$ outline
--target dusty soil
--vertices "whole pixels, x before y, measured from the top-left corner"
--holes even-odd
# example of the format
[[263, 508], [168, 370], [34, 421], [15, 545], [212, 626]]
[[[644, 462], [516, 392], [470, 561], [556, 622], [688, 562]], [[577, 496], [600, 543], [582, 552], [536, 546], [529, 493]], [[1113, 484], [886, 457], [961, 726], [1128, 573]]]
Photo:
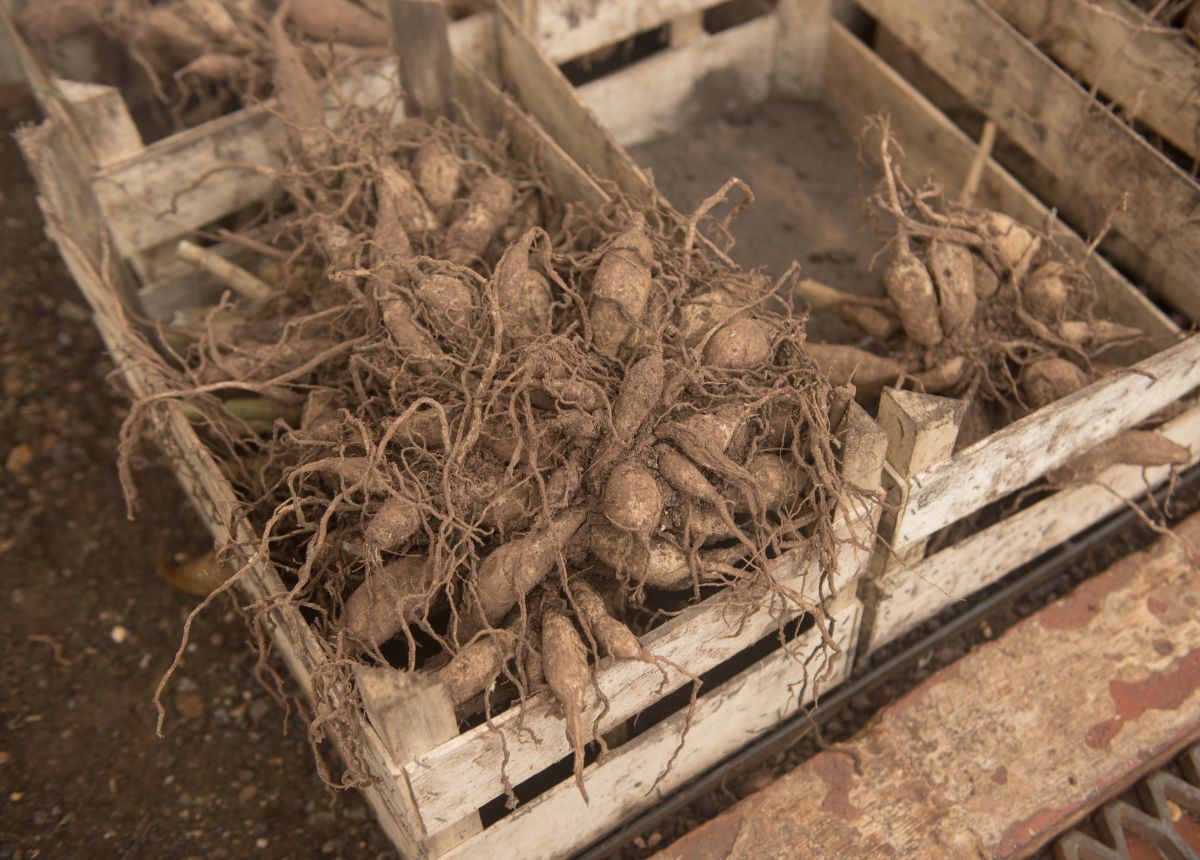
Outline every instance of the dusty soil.
[[[630, 149], [633, 157], [642, 166], [650, 169], [660, 190], [681, 211], [690, 212], [732, 175], [747, 182], [757, 199], [735, 222], [732, 230], [736, 243], [730, 256], [746, 268], [761, 267], [774, 278], [782, 275], [794, 259], [802, 265], [801, 274], [858, 295], [882, 296], [882, 262], [870, 265], [883, 243], [858, 201], [875, 186], [874, 168], [860, 168], [856, 142], [833, 115], [820, 106], [774, 100], [762, 105], [706, 113], [674, 132]], [[809, 329], [814, 339], [852, 341], [862, 334], [826, 313], [817, 314]], [[718, 81], [706, 97], [708, 103], [727, 106]], [[735, 190], [730, 199], [735, 202], [742, 196]]]
[[330, 792], [318, 781], [303, 727], [270, 698], [256, 682], [242, 623], [227, 602], [215, 607], [197, 623], [183, 667], [167, 694], [166, 737], [155, 737], [152, 692], [178, 644], [183, 618], [198, 599], [176, 591], [156, 576], [158, 558], [206, 547], [206, 534], [171, 476], [152, 458], [141, 465], [138, 482], [144, 498], [136, 520], [127, 520], [115, 469], [116, 438], [125, 403], [108, 382], [112, 370], [82, 299], [43, 231], [33, 187], [8, 129], [33, 115], [9, 112], [0, 135], [0, 260], [0, 536], [0, 725], [0, 858], [67, 857], [391, 857], [388, 845], [359, 794]]

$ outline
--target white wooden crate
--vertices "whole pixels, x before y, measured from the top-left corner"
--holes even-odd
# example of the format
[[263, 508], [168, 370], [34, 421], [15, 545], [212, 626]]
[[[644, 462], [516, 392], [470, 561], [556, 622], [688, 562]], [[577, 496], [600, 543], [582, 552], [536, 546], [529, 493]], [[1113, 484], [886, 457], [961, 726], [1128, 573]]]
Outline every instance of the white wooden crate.
[[[545, 693], [461, 734], [442, 689], [400, 670], [374, 669], [358, 673], [357, 690], [338, 690], [338, 696], [359, 695], [365, 710], [353, 718], [366, 742], [359, 754], [377, 782], [365, 792], [386, 831], [404, 856], [476, 855], [482, 851], [525, 857], [556, 857], [572, 852], [806, 705], [817, 695], [814, 659], [822, 649], [819, 634], [809, 631], [702, 695], [692, 716], [688, 739], [667, 777], [655, 783], [677, 746], [686, 712], [674, 712], [584, 770], [592, 801], [585, 805], [572, 779], [547, 775], [569, 752], [563, 718]], [[137, 356], [144, 347], [121, 322], [133, 307], [152, 305], [162, 314], [211, 294], [211, 287], [160, 253], [193, 231], [274, 193], [268, 177], [213, 169], [230, 160], [274, 167], [279, 126], [265, 109], [249, 108], [143, 147], [119, 92], [109, 87], [53, 81], [48, 121], [21, 134], [21, 144], [36, 178], [49, 231], [95, 313], [96, 323], [133, 393], [144, 397], [165, 389], [165, 380]], [[516, 156], [539, 160], [557, 192], [584, 205], [599, 206], [608, 196], [545, 131], [595, 121], [573, 101], [555, 100], [571, 88], [504, 11], [453, 24], [452, 40], [473, 65], [456, 68], [455, 94], [481, 129], [508, 133]], [[644, 636], [645, 648], [678, 664], [686, 673], [700, 674], [733, 659], [777, 631], [781, 613], [764, 609], [747, 617], [726, 610], [727, 594], [717, 592]], [[867, 563], [875, 506], [865, 500], [859, 509], [839, 511], [839, 531], [846, 537], [833, 581], [819, 585], [815, 567], [801, 567], [794, 552], [773, 561], [776, 579], [827, 605], [840, 648], [821, 683], [826, 690], [847, 675], [857, 641], [861, 611], [854, 580]], [[260, 543], [238, 511], [235, 493], [179, 408], [154, 409], [157, 438], [220, 545], [255, 547]], [[599, 666], [597, 683], [610, 701], [597, 727], [603, 732], [620, 726], [689, 682], [687, 674], [626, 660]], [[845, 475], [868, 491], [878, 490], [885, 446], [882, 430], [857, 407], [851, 408], [839, 437]], [[297, 610], [285, 604], [272, 614], [275, 646], [307, 693], [327, 651]], [[503, 776], [515, 783], [540, 774], [553, 783], [544, 792], [485, 829], [477, 810], [504, 793]], [[613, 147], [595, 173], [645, 195], [650, 191], [623, 153]], [[256, 560], [244, 582], [245, 595], [255, 600], [287, 590], [272, 566]], [[395, 68], [385, 62], [346, 85], [366, 99], [390, 81]], [[592, 695], [585, 719], [601, 712], [601, 701]], [[657, 718], [645, 716], [639, 730]]]

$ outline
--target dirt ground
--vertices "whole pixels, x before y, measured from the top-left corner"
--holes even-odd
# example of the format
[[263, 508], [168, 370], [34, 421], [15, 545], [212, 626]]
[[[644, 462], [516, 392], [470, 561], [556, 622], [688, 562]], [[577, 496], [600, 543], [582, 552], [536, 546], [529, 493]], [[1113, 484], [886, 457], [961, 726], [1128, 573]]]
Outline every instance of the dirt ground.
[[[732, 175], [749, 184], [756, 200], [733, 224], [734, 247], [730, 255], [745, 268], [761, 267], [778, 279], [795, 259], [801, 266], [801, 277], [813, 278], [859, 296], [883, 296], [881, 273], [887, 259], [871, 264], [883, 244], [859, 201], [874, 188], [877, 177], [873, 169], [859, 166], [856, 141], [830, 112], [820, 106], [776, 101], [704, 116], [674, 132], [630, 149], [638, 164], [651, 170], [658, 188], [681, 211], [690, 212]], [[863, 334], [823, 311], [810, 322], [810, 337], [825, 341], [855, 341]], [[707, 102], [723, 103], [720, 86], [715, 82]], [[733, 203], [742, 198], [736, 190], [729, 196]]]
[[135, 521], [127, 520], [115, 468], [117, 430], [126, 408], [107, 380], [112, 370], [86, 307], [43, 229], [31, 182], [8, 129], [31, 114], [8, 113], [0, 137], [0, 260], [0, 540], [0, 794], [0, 858], [69, 857], [373, 857], [393, 855], [357, 792], [331, 793], [318, 780], [303, 728], [258, 686], [240, 619], [224, 604], [199, 620], [184, 664], [167, 695], [166, 737], [155, 737], [152, 694], [177, 645], [184, 617], [198, 599], [171, 589], [156, 573], [159, 557], [205, 546], [205, 532], [162, 464], [146, 462], [138, 480], [144, 499]]

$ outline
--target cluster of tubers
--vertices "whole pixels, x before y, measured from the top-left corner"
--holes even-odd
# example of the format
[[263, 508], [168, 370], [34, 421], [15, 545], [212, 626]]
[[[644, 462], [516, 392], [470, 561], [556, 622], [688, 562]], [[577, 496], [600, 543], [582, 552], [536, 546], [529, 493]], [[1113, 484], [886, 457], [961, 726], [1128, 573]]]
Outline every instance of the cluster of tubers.
[[968, 405], [958, 444], [963, 448], [983, 438], [1003, 424], [1079, 390], [1106, 372], [1101, 357], [1108, 350], [1134, 343], [1144, 337], [1140, 330], [1095, 317], [1096, 287], [1084, 266], [1064, 253], [1049, 236], [1002, 213], [942, 201], [937, 186], [910, 189], [893, 160], [891, 136], [885, 121], [877, 120], [883, 179], [871, 202], [894, 226], [891, 258], [884, 274], [885, 300], [850, 297], [824, 285], [801, 281], [795, 292], [813, 307], [828, 308], [872, 338], [874, 349], [832, 344], [810, 344], [810, 351], [835, 384], [854, 383], [860, 400], [873, 403], [884, 386], [907, 384], [925, 392], [964, 399]]
[[[258, 553], [271, 559], [290, 589], [282, 598], [303, 608], [332, 651], [328, 671], [345, 672], [361, 660], [437, 674], [465, 720], [546, 688], [562, 706], [578, 772], [595, 729], [585, 714], [596, 668], [605, 660], [655, 660], [638, 637], [717, 586], [740, 590], [737, 608], [823, 611], [773, 578], [770, 560], [788, 551], [817, 562], [825, 584], [835, 564], [834, 510], [858, 489], [843, 482], [832, 436], [853, 393], [830, 385], [806, 350], [803, 328], [762, 274], [742, 272], [694, 236], [696, 227], [655, 203], [618, 199], [594, 212], [563, 201], [541, 180], [536, 162], [511, 158], [505, 137], [478, 134], [467, 117], [393, 120], [375, 110], [347, 105], [337, 129], [326, 128], [316, 80], [297, 56], [292, 24], [280, 14], [271, 24], [273, 88], [289, 133], [282, 201], [227, 235], [251, 260], [237, 265], [196, 243], [183, 243], [180, 256], [223, 280], [232, 290], [217, 307], [181, 315], [160, 331], [173, 392], [225, 468], [261, 538]], [[324, 725], [342, 708], [330, 699]]]

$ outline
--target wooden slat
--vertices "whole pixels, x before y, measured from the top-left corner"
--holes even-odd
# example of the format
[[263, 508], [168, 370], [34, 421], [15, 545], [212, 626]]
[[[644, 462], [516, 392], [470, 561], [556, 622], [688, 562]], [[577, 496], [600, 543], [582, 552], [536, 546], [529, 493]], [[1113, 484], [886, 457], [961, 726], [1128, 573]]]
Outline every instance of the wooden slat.
[[[548, 694], [531, 696], [522, 709], [511, 709], [493, 719], [493, 726], [482, 725], [433, 750], [420, 761], [404, 765], [423, 819], [430, 832], [435, 832], [504, 793], [503, 774], [515, 785], [544, 769], [569, 753], [561, 711]], [[742, 610], [730, 610], [729, 595], [724, 591], [682, 612], [642, 638], [646, 650], [700, 675], [777, 629], [781, 607], [765, 607], [752, 613], [742, 622]], [[603, 734], [689, 680], [666, 665], [620, 660], [598, 669], [596, 682], [608, 701], [606, 714], [599, 719], [598, 730]], [[800, 590], [809, 600], [819, 599], [817, 565], [773, 571], [779, 582]], [[840, 551], [835, 591], [844, 588], [855, 577], [859, 550], [847, 542]], [[605, 707], [591, 687], [583, 718], [589, 726]]]
[[[458, 723], [451, 698], [445, 687], [432, 675], [387, 667], [356, 665], [354, 669], [356, 685], [367, 717], [385, 745], [393, 761], [405, 761], [419, 757], [429, 750], [458, 735]], [[471, 813], [451, 827], [445, 829], [425, 843], [430, 856], [438, 857], [482, 830], [479, 813]], [[395, 790], [407, 792], [409, 787], [400, 780], [395, 780]]]
[[404, 95], [407, 111], [410, 115], [443, 116], [448, 115], [452, 99], [452, 58], [448, 35], [448, 20], [445, 6], [438, 0], [387, 0], [388, 17], [391, 26], [394, 49], [400, 60], [401, 78], [405, 83]]
[[1078, 74], [1102, 93], [1193, 158], [1200, 156], [1200, 56], [1182, 31], [1151, 22], [1127, 0], [985, 0], [989, 5], [1067, 68]]
[[97, 84], [72, 81], [56, 80], [54, 86], [68, 104], [76, 121], [86, 130], [96, 161], [96, 165], [101, 167], [134, 155], [142, 150], [143, 142], [119, 90], [113, 87]]
[[[733, 753], [814, 699], [819, 637], [810, 632], [800, 636], [787, 652], [779, 650], [698, 700], [684, 744], [666, 777], [654, 784], [677, 750], [688, 714], [680, 712], [614, 751], [608, 758], [587, 768], [584, 775], [591, 802], [585, 802], [573, 781], [565, 781], [446, 856], [455, 860], [483, 856], [508, 857], [536, 860], [565, 857], [639, 811], [649, 807], [711, 765]], [[846, 654], [852, 646], [851, 632], [860, 609], [856, 602], [836, 615], [833, 632], [843, 652], [832, 660], [830, 679], [821, 685], [820, 693], [835, 687], [847, 674]]]
[[[877, 604], [869, 650], [873, 651], [905, 633], [952, 604], [967, 597], [1123, 507], [1126, 502], [1165, 480], [1169, 472], [1166, 466], [1145, 470], [1139, 467], [1114, 466], [1098, 477], [1094, 483], [1061, 491], [904, 570], [896, 571]], [[1191, 449], [1193, 463], [1200, 459], [1200, 407], [1195, 406], [1162, 427], [1165, 436]]]
[[898, 548], [920, 539], [997, 499], [1026, 485], [1090, 447], [1142, 421], [1157, 410], [1184, 397], [1200, 383], [1200, 335], [1195, 335], [1126, 371], [1117, 373], [1019, 420], [969, 448], [913, 477], [910, 494], [894, 544]]
[[[910, 179], [919, 180], [932, 175], [949, 191], [957, 191], [966, 177], [975, 156], [976, 145], [937, 108], [844, 27], [835, 23], [830, 34], [829, 53], [830, 72], [826, 78], [824, 102], [838, 115], [846, 130], [857, 136], [869, 116], [885, 111], [906, 154], [902, 164]], [[1135, 326], [1152, 335], [1171, 334], [1177, 330], [1171, 320], [1098, 254], [1089, 257], [1088, 268], [1101, 294], [1098, 314]], [[976, 198], [976, 205], [1006, 213], [1029, 225], [1043, 225], [1047, 220], [1050, 210], [992, 159], [988, 159]], [[1061, 222], [1054, 223], [1053, 236], [1070, 254], [1082, 259], [1086, 244]], [[867, 157], [876, 158], [875, 149], [866, 147]]]
[[581, 3], [576, 0], [543, 0], [538, 7], [537, 39], [554, 62], [560, 64], [616, 43], [636, 34], [652, 29], [687, 13], [718, 5], [722, 0], [645, 0], [641, 2], [607, 2]]
[[610, 75], [579, 87], [580, 96], [621, 145], [630, 146], [672, 131], [703, 111], [703, 87], [720, 87], [722, 92], [735, 92], [747, 103], [759, 102], [767, 97], [779, 20], [771, 14], [694, 41], [681, 48], [664, 50]]
[[754, 860], [799, 856], [948, 860], [1039, 857], [1039, 847], [1200, 737], [1200, 572], [1200, 518], [1193, 516], [1147, 551], [1130, 556], [941, 671], [883, 711], [854, 739], [827, 749], [658, 854], [656, 860]]
[[1100, 108], [1072, 78], [980, 0], [946, 0], [935, 7], [920, 0], [861, 0], [861, 5], [921, 56], [926, 65], [969, 99], [1054, 177], [1055, 199], [1065, 216], [1087, 231], [1096, 232], [1128, 193], [1128, 208], [1114, 217], [1114, 230], [1128, 241], [1109, 244], [1110, 252], [1147, 285], [1195, 320], [1200, 320], [1200, 295], [1195, 276], [1200, 269], [1200, 186], [1107, 109]]
[[781, 98], [813, 100], [822, 93], [827, 64], [827, 50], [832, 17], [832, 0], [780, 0], [776, 7], [779, 29], [772, 70], [772, 92]]
[[602, 124], [583, 103], [575, 88], [551, 65], [539, 48], [505, 9], [498, 9], [496, 19], [498, 61], [504, 81], [517, 96], [522, 106], [577, 163], [597, 176], [616, 183], [626, 193], [640, 197], [650, 194], [648, 181], [623, 148], [617, 145]]

